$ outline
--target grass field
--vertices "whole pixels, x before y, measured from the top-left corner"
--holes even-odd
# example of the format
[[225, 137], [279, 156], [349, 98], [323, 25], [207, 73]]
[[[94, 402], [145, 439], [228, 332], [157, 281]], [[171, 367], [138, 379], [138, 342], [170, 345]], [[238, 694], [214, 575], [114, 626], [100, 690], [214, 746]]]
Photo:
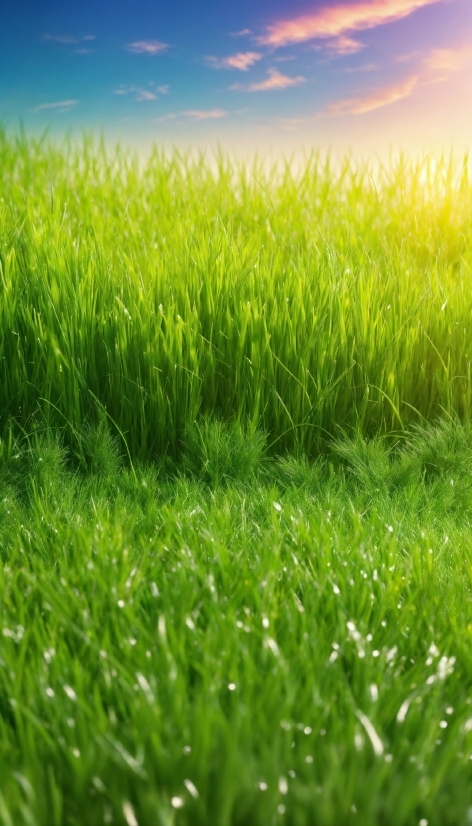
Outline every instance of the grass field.
[[472, 405], [470, 369], [472, 316], [472, 190], [466, 162], [397, 159], [388, 169], [309, 158], [302, 174], [238, 166], [222, 155], [212, 167], [205, 159], [155, 153], [145, 169], [123, 151], [111, 156], [92, 144], [60, 147], [0, 135], [0, 826], [283, 826], [469, 826], [472, 822]]

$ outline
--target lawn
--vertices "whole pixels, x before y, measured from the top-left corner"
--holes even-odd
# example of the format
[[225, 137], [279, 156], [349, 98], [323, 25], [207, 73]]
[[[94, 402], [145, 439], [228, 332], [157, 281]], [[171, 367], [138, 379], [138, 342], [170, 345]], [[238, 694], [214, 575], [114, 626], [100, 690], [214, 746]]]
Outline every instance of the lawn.
[[0, 134], [0, 826], [351, 826], [465, 826], [472, 823], [472, 406], [470, 365], [472, 320], [472, 190], [466, 161], [397, 158], [387, 167], [309, 157], [302, 172], [243, 165], [221, 154], [214, 160], [155, 151], [145, 167], [123, 149], [111, 154], [89, 140], [54, 148], [43, 141]]

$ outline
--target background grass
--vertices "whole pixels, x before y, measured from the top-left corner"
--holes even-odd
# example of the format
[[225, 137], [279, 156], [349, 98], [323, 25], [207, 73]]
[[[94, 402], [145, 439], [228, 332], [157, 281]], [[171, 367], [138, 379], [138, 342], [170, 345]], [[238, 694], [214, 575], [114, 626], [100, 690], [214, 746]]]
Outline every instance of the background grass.
[[426, 826], [469, 826], [472, 822], [472, 683], [470, 594], [472, 571], [472, 451], [470, 365], [472, 231], [467, 163], [415, 161], [403, 156], [389, 168], [359, 166], [350, 158], [337, 167], [312, 155], [302, 173], [234, 165], [223, 155], [212, 165], [203, 158], [155, 153], [144, 169], [122, 150], [111, 156], [92, 142], [60, 148], [1, 133], [0, 149], [0, 826], [279, 826]]
[[309, 454], [321, 450], [325, 435], [339, 435], [339, 427], [366, 435], [402, 430], [410, 422], [452, 412], [469, 421], [472, 407], [470, 373], [472, 227], [470, 209], [472, 191], [467, 164], [445, 159], [435, 166], [428, 158], [417, 162], [403, 155], [388, 168], [369, 169], [348, 158], [337, 167], [312, 155], [297, 177], [288, 166], [280, 173], [233, 164], [223, 155], [212, 165], [204, 159], [154, 153], [144, 168], [122, 150], [110, 155], [87, 139], [81, 149], [67, 144], [59, 150], [33, 139], [10, 139], [0, 133], [1, 198], [0, 205], [0, 428], [33, 431], [36, 422], [67, 428], [68, 441], [74, 440], [74, 427], [104, 408], [124, 435], [132, 456], [178, 455], [183, 434], [201, 414], [264, 429], [280, 448], [302, 448]]

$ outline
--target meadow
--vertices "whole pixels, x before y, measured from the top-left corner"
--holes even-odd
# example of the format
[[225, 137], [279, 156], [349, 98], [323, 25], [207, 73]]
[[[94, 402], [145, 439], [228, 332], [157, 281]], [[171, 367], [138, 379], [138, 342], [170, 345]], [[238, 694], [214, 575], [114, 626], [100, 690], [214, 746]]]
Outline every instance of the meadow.
[[1, 132], [0, 151], [0, 826], [270, 826], [390, 826], [466, 826], [472, 822], [472, 620], [469, 607], [472, 572], [472, 414], [471, 377], [472, 283], [472, 187], [467, 159], [394, 157], [389, 165], [308, 156], [299, 173], [288, 162], [270, 170], [257, 158], [250, 166], [224, 156], [154, 152], [145, 165], [121, 148], [112, 153], [90, 139], [61, 145]]

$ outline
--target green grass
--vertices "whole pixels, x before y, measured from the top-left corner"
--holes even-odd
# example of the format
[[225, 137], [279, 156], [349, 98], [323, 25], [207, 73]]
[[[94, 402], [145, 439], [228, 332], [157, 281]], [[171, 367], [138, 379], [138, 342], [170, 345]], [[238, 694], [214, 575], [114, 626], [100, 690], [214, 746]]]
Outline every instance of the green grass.
[[467, 163], [415, 161], [403, 156], [389, 168], [360, 166], [350, 158], [337, 167], [313, 155], [297, 177], [288, 165], [276, 174], [219, 157], [213, 166], [203, 158], [155, 153], [144, 168], [122, 150], [111, 156], [90, 142], [58, 148], [1, 133], [0, 146], [0, 826], [425, 826], [469, 826], [472, 822], [472, 406], [470, 371], [472, 228]]
[[74, 442], [74, 427], [104, 408], [126, 439], [131, 455], [146, 460], [152, 454], [177, 456], [183, 434], [200, 415], [214, 415], [264, 429], [280, 449], [302, 449], [309, 455], [325, 448], [324, 438], [344, 431], [372, 435], [404, 429], [410, 423], [453, 412], [463, 420], [471, 419], [472, 223], [469, 216], [472, 191], [467, 164], [444, 159], [435, 168], [429, 158], [416, 162], [403, 155], [388, 168], [371, 169], [347, 158], [339, 168], [312, 155], [297, 177], [288, 166], [278, 174], [237, 164], [220, 155], [216, 169], [202, 158], [163, 155], [156, 150], [144, 168], [122, 150], [111, 156], [87, 140], [82, 148], [53, 148], [32, 140], [0, 136], [1, 197], [0, 204], [0, 432], [33, 430], [37, 422], [68, 429], [67, 440]]
[[4, 461], [0, 485], [2, 516], [0, 708], [0, 820], [1, 826], [124, 823], [220, 826], [227, 824], [418, 824], [422, 817], [435, 824], [465, 824], [472, 793], [472, 627], [469, 608], [472, 571], [472, 431], [454, 425], [443, 425], [416, 432], [401, 449], [391, 451], [384, 441], [336, 443], [329, 463], [288, 456], [264, 461], [261, 436], [246, 438], [246, 450], [255, 458], [248, 472], [232, 449], [239, 436], [207, 421], [196, 450], [193, 436], [185, 452], [194, 471], [170, 476], [155, 466], [120, 467], [119, 449], [104, 427], [83, 432], [83, 462], [71, 459], [51, 434], [17, 446]]

